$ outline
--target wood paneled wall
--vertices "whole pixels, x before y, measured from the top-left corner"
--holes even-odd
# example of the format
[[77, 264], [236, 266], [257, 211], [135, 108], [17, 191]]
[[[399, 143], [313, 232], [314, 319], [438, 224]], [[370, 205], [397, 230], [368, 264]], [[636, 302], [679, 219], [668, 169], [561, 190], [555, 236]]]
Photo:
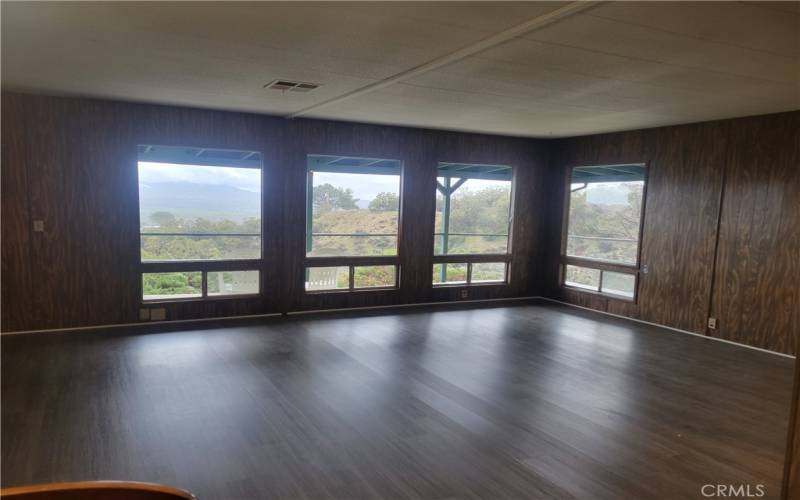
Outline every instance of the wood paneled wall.
[[725, 339], [775, 351], [793, 354], [798, 352], [798, 335], [800, 331], [800, 113], [761, 117], [731, 123], [719, 235], [719, 243], [710, 316], [718, 318], [719, 329], [710, 333]]
[[[800, 111], [764, 116], [558, 140], [553, 143], [546, 184], [550, 186], [546, 221], [540, 241], [544, 243], [544, 293], [553, 298], [591, 308], [784, 353], [796, 354], [800, 305]], [[650, 272], [641, 275], [637, 303], [632, 303], [559, 287], [558, 278], [560, 243], [565, 191], [565, 170], [571, 166], [646, 161], [649, 171], [642, 249], [642, 264], [648, 266]], [[707, 329], [707, 317], [717, 317], [717, 330]]]
[[[106, 101], [2, 93], [2, 331], [12, 331], [76, 327], [137, 322], [140, 292], [136, 150], [138, 144], [177, 145], [258, 150], [264, 152], [264, 258], [261, 267], [265, 292], [261, 298], [170, 303], [167, 308], [168, 319], [188, 319], [269, 313], [299, 310], [383, 305], [461, 299], [453, 289], [431, 289], [436, 162], [440, 160], [508, 164], [516, 167], [514, 238], [509, 286], [470, 287], [469, 299], [513, 297], [535, 293], [534, 270], [545, 163], [545, 141], [313, 120], [292, 120], [258, 115]], [[303, 292], [305, 155], [310, 153], [351, 155], [401, 159], [404, 163], [400, 258], [401, 272], [400, 290], [308, 295]], [[45, 233], [32, 232], [33, 219], [45, 220]]]
[[[2, 108], [2, 331], [62, 328], [137, 322], [140, 303], [136, 145], [144, 143], [261, 150], [265, 162], [263, 297], [251, 299], [175, 303], [168, 306], [169, 319], [187, 319], [319, 309], [460, 300], [460, 289], [431, 287], [435, 175], [438, 160], [506, 164], [516, 166], [510, 285], [469, 288], [470, 299], [542, 295], [605, 311], [794, 355], [800, 314], [800, 112], [549, 141], [315, 120], [287, 120], [268, 116], [95, 100], [3, 93]], [[316, 295], [303, 293], [305, 155], [313, 153], [392, 158], [404, 161], [400, 261], [402, 272], [399, 290]], [[650, 272], [642, 277], [636, 304], [561, 288], [557, 283], [566, 169], [571, 165], [646, 162], [650, 166], [641, 257]], [[33, 219], [45, 220], [45, 233], [32, 232]], [[708, 316], [718, 318], [717, 330], [706, 330]]]

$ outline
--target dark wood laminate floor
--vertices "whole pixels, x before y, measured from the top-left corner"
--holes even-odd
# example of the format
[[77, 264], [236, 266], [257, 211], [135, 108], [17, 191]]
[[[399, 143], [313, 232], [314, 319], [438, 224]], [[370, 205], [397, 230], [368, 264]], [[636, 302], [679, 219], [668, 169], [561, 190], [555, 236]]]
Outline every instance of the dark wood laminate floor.
[[400, 313], [346, 314], [267, 319], [240, 326], [145, 335], [69, 334], [5, 336], [2, 340], [2, 486], [55, 481], [114, 479], [161, 482], [189, 489], [202, 498], [583, 498], [592, 499], [699, 498], [702, 484], [765, 484], [768, 498], [778, 495], [792, 379], [791, 359], [556, 305], [519, 303], [502, 307], [408, 310]]

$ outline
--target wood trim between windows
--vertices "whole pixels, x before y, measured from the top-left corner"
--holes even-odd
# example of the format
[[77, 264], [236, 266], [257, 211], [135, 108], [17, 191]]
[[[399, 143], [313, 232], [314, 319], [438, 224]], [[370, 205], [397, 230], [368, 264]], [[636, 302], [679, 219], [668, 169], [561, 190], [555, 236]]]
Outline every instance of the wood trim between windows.
[[262, 263], [262, 259], [243, 259], [239, 260], [226, 260], [212, 261], [208, 260], [192, 261], [162, 261], [140, 262], [140, 273], [180, 272], [185, 271], [205, 271], [209, 272], [218, 271], [238, 271], [261, 270]]
[[566, 256], [562, 256], [562, 264], [565, 264], [602, 270], [603, 271], [617, 272], [627, 274], [635, 274], [639, 271], [638, 267], [634, 265], [622, 264], [593, 259]]
[[501, 262], [511, 262], [511, 254], [450, 254], [446, 255], [433, 255], [433, 264], [446, 263], [478, 263]]
[[306, 257], [304, 260], [304, 267], [335, 267], [358, 266], [389, 265], [399, 265], [399, 256], [369, 256], [347, 257], [336, 256], [334, 257]]

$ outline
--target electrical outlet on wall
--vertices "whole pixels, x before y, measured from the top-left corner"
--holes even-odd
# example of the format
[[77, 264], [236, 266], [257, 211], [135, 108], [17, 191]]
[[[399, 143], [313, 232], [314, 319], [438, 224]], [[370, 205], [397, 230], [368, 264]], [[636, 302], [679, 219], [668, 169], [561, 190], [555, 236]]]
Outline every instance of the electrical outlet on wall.
[[44, 220], [33, 220], [33, 231], [36, 232], [44, 232]]
[[717, 319], [712, 317], [708, 318], [708, 328], [711, 329], [716, 329], [717, 325]]
[[460, 291], [460, 296], [463, 300], [464, 299], [468, 298], [468, 290], [466, 289], [464, 289]]

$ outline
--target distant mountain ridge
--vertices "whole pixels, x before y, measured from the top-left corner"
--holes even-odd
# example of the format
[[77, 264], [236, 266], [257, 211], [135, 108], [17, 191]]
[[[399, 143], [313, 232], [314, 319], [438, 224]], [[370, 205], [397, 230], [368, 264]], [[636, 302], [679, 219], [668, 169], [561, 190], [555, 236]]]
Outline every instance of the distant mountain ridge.
[[260, 218], [260, 193], [249, 191], [226, 185], [183, 182], [163, 182], [159, 183], [140, 183], [139, 194], [142, 224], [151, 224], [150, 215], [158, 211], [170, 212], [178, 218], [188, 219], [203, 218], [211, 220], [230, 220], [238, 223], [247, 218]]

